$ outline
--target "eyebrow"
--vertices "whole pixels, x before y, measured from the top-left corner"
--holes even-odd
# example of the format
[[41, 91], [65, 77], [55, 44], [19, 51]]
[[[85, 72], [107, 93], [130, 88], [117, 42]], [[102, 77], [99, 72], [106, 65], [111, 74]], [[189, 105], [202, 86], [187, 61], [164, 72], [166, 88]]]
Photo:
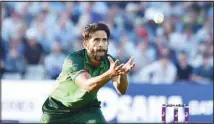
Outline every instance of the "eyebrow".
[[99, 39], [107, 40], [107, 38], [94, 38], [94, 40], [101, 40]]

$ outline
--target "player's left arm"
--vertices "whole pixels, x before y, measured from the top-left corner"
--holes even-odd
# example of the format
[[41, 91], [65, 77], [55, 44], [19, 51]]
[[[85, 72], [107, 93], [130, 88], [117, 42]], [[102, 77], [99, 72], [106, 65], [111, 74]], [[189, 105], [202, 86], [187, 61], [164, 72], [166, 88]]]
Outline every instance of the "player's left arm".
[[135, 63], [133, 63], [134, 57], [131, 57], [127, 63], [122, 66], [122, 69], [121, 67], [119, 74], [120, 72], [120, 75], [113, 78], [112, 79], [113, 84], [115, 88], [119, 94], [124, 95], [126, 93], [128, 86], [128, 81], [127, 76], [130, 71], [135, 67]]

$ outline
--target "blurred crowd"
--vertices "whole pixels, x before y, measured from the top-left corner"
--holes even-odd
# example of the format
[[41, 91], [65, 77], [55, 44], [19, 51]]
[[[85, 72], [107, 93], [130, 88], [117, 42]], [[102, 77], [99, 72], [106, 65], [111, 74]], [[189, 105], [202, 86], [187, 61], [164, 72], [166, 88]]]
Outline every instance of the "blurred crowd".
[[[8, 78], [6, 75], [18, 74], [20, 79], [35, 79], [38, 75], [43, 79], [56, 79], [61, 70], [64, 59], [70, 53], [82, 49], [82, 38], [81, 33], [87, 24], [100, 21], [103, 22], [109, 26], [111, 33], [109, 48], [108, 52], [113, 56], [120, 59], [121, 63], [127, 61], [131, 56], [135, 56], [136, 67], [129, 76], [129, 80], [136, 83], [151, 83], [156, 84], [163, 83], [170, 84], [179, 81], [187, 81], [203, 83], [213, 82], [213, 6], [213, 2], [2, 2], [1, 27], [2, 31], [1, 38], [1, 75], [3, 79]], [[158, 25], [153, 21], [153, 17], [156, 12], [161, 12], [164, 16], [164, 21]], [[10, 80], [17, 76], [9, 76]]]

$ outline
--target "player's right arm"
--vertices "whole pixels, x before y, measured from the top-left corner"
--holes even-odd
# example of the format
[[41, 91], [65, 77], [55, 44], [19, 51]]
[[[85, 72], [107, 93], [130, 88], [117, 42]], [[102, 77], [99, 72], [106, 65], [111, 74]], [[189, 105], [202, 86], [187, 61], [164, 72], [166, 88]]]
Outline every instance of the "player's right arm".
[[[114, 77], [119, 75], [119, 73], [118, 73], [120, 69], [123, 65], [124, 64], [122, 64], [118, 66], [117, 67], [119, 60], [114, 61], [116, 62], [112, 62], [111, 61], [109, 70], [104, 73], [100, 75], [95, 77], [91, 77], [89, 73], [85, 71], [80, 73], [75, 79], [74, 82], [80, 87], [84, 89], [89, 92], [91, 92], [97, 90], [102, 87], [110, 80]], [[110, 59], [109, 57], [108, 59]]]

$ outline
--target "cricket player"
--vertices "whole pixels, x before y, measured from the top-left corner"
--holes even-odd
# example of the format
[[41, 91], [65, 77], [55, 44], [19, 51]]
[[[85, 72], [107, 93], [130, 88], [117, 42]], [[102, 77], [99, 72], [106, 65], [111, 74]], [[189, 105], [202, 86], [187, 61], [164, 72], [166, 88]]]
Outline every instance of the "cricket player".
[[70, 54], [67, 57], [64, 62], [62, 70], [57, 80], [57, 84], [56, 86], [42, 106], [43, 114], [41, 118], [41, 122], [44, 123], [54, 122], [61, 123], [65, 122], [84, 123], [106, 123], [105, 119], [100, 109], [100, 102], [97, 98], [97, 94], [98, 90], [111, 80], [116, 90], [120, 94], [125, 94], [128, 86], [127, 75], [133, 68], [135, 65], [133, 56], [130, 58], [128, 62], [123, 64], [119, 64], [119, 59], [115, 60], [111, 55], [107, 54], [108, 47], [109, 43], [110, 31], [107, 25], [100, 23], [94, 23], [86, 26], [83, 35], [83, 43], [84, 49]]

